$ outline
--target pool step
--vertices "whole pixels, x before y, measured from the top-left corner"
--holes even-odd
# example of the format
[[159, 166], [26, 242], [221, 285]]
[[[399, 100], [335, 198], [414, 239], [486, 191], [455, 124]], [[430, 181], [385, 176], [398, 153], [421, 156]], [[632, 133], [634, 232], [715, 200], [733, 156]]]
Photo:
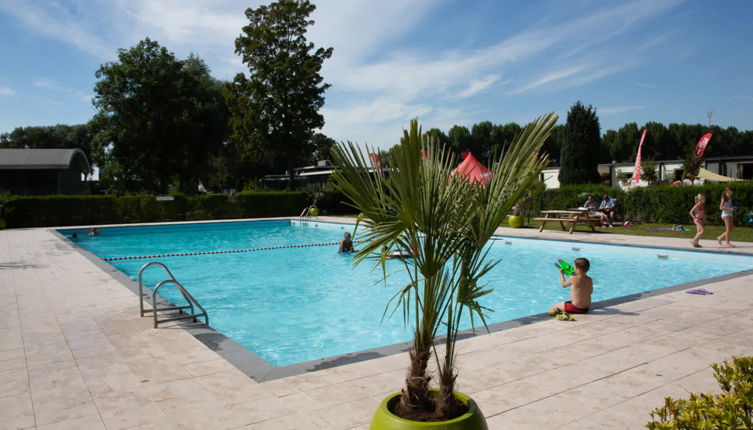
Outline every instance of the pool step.
[[[206, 325], [209, 325], [209, 318], [207, 312], [201, 305], [185, 288], [181, 283], [177, 281], [165, 264], [155, 261], [146, 264], [140, 269], [138, 278], [139, 286], [140, 310], [141, 318], [147, 313], [152, 313], [153, 321], [153, 326], [156, 330], [159, 324], [172, 321], [191, 319], [195, 322], [198, 322], [197, 318], [203, 317]], [[144, 309], [144, 300], [143, 273], [148, 267], [157, 266], [163, 268], [169, 278], [158, 282], [151, 293], [152, 303], [152, 309]], [[188, 304], [181, 306], [172, 306], [158, 307], [157, 302], [157, 292], [162, 286], [170, 284], [174, 285], [185, 299]], [[165, 318], [159, 319], [159, 312], [165, 312], [167, 311], [178, 311], [178, 314], [171, 314]], [[183, 312], [190, 309], [189, 314]], [[201, 312], [196, 312], [197, 307]]]

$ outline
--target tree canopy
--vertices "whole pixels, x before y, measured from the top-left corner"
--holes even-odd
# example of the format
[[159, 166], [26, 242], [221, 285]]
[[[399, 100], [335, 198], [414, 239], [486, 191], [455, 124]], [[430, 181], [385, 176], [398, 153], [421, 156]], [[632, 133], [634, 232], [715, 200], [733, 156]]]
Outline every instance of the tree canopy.
[[561, 168], [559, 174], [559, 181], [561, 185], [588, 183], [597, 183], [601, 180], [598, 171], [599, 155], [601, 150], [599, 121], [595, 109], [591, 106], [586, 107], [579, 101], [570, 108], [565, 127], [565, 139], [561, 148]]
[[209, 164], [210, 155], [220, 147], [226, 134], [227, 116], [220, 83], [211, 77], [208, 68], [200, 58], [193, 56], [181, 61], [157, 42], [147, 38], [128, 50], [118, 50], [118, 61], [104, 64], [96, 73], [97, 79], [94, 103], [98, 111], [91, 123], [94, 132], [95, 162], [102, 170], [102, 176], [111, 178], [116, 189], [132, 191], [166, 192], [169, 184], [177, 180], [183, 192], [196, 193], [196, 185]]
[[307, 18], [316, 8], [309, 1], [281, 0], [244, 12], [250, 23], [242, 28], [242, 33], [235, 41], [235, 53], [241, 56], [248, 69], [248, 76], [242, 73], [236, 75], [232, 83], [227, 85], [225, 95], [230, 113], [231, 139], [244, 161], [251, 162], [266, 160], [276, 168], [286, 167], [291, 178], [288, 185], [292, 185], [293, 168], [299, 163], [307, 161], [317, 149], [312, 138], [315, 130], [324, 126], [323, 116], [318, 112], [324, 103], [324, 93], [329, 85], [323, 82], [320, 72], [323, 62], [332, 55], [332, 48], [316, 48], [305, 37], [308, 26], [315, 23]]

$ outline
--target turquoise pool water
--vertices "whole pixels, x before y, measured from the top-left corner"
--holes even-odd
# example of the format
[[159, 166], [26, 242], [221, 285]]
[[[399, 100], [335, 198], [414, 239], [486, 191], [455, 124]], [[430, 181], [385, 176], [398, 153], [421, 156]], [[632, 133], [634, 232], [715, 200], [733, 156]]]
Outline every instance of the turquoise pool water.
[[[338, 254], [336, 245], [273, 249], [253, 252], [116, 260], [108, 262], [135, 280], [141, 267], [150, 261], [159, 261], [167, 265], [175, 276], [208, 311], [212, 327], [277, 367], [411, 340], [411, 330], [403, 326], [401, 313], [382, 321], [385, 304], [408, 279], [401, 262], [388, 261], [388, 279], [384, 283], [381, 270], [367, 262], [353, 268], [351, 257]], [[753, 257], [695, 252], [515, 238], [501, 238], [492, 242], [491, 257], [503, 260], [484, 280], [496, 290], [481, 303], [494, 310], [487, 320], [491, 324], [543, 312], [554, 303], [567, 299], [569, 290], [560, 287], [554, 262], [560, 258], [570, 261], [584, 256], [591, 261], [591, 275], [595, 283], [594, 301], [607, 299], [745, 270], [753, 269]], [[353, 226], [327, 223], [299, 223], [287, 220], [105, 228], [99, 236], [88, 237], [85, 230], [68, 229], [59, 231], [101, 258], [257, 248], [263, 247], [338, 242], [345, 231], [352, 231]], [[152, 287], [163, 278], [160, 269], [153, 268], [145, 272], [145, 285]], [[179, 296], [169, 289], [163, 295], [177, 304]]]

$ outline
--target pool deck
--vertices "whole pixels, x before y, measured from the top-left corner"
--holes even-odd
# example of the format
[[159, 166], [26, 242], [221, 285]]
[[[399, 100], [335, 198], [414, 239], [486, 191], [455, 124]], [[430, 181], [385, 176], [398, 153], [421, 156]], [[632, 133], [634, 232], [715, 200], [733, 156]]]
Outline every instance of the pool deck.
[[[152, 329], [152, 319], [138, 317], [138, 296], [48, 229], [0, 229], [0, 429], [366, 429], [381, 398], [401, 388], [409, 359], [405, 353], [257, 383], [179, 326]], [[650, 410], [661, 405], [665, 396], [686, 397], [689, 392], [717, 391], [709, 363], [753, 353], [753, 274], [705, 284], [715, 294], [702, 296], [677, 291], [613, 305], [602, 306], [570, 323], [549, 319], [459, 341], [459, 389], [475, 398], [486, 416], [490, 429], [537, 429], [565, 426], [581, 429], [641, 429], [648, 420]], [[500, 228], [500, 235], [690, 249], [687, 239], [620, 235]], [[735, 252], [753, 254], [753, 243], [738, 242]], [[726, 252], [711, 240], [706, 240], [704, 251]]]

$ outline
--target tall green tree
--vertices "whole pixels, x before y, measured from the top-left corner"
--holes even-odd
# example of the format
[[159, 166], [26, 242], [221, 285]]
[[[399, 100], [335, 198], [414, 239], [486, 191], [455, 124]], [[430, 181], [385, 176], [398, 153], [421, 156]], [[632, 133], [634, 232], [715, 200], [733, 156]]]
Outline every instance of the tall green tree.
[[484, 164], [488, 163], [489, 156], [492, 150], [494, 143], [493, 135], [494, 131], [494, 125], [489, 121], [483, 121], [473, 125], [471, 129], [471, 145], [469, 150], [478, 160]]
[[311, 139], [311, 143], [314, 149], [309, 161], [314, 164], [322, 160], [329, 160], [331, 155], [331, 150], [337, 143], [335, 140], [321, 133], [315, 133]]
[[195, 193], [198, 181], [209, 165], [210, 156], [220, 148], [225, 137], [227, 116], [221, 85], [209, 75], [209, 70], [202, 60], [193, 56], [181, 61], [157, 42], [147, 38], [130, 49], [118, 50], [118, 61], [104, 64], [96, 73], [97, 79], [94, 103], [98, 111], [90, 123], [95, 135], [93, 141], [95, 163], [102, 168], [103, 177], [112, 179], [116, 191], [141, 191], [165, 193], [171, 183], [179, 182], [183, 192]]
[[428, 130], [425, 134], [436, 140], [442, 147], [448, 147], [450, 144], [450, 140], [448, 136], [441, 130], [437, 128], [433, 128]]
[[316, 9], [309, 1], [280, 0], [244, 12], [250, 23], [242, 28], [242, 33], [235, 41], [235, 53], [241, 56], [248, 69], [248, 76], [242, 73], [236, 75], [233, 81], [227, 86], [225, 95], [231, 115], [232, 142], [240, 148], [239, 152], [243, 158], [255, 160], [272, 154], [277, 168], [281, 165], [286, 167], [290, 175], [289, 188], [293, 183], [293, 168], [299, 163], [308, 159], [315, 150], [311, 140], [315, 130], [324, 126], [323, 116], [318, 112], [324, 103], [324, 94], [329, 85], [324, 83], [320, 72], [323, 62], [332, 55], [332, 48], [316, 48], [306, 38], [307, 27], [315, 23], [307, 17]]
[[496, 155], [502, 153], [504, 149], [509, 147], [517, 134], [520, 132], [521, 128], [517, 123], [509, 123], [504, 125], [495, 125], [491, 133], [491, 138], [492, 142], [490, 150], [490, 158], [492, 159], [496, 157]]
[[463, 152], [472, 150], [472, 137], [470, 131], [464, 126], [455, 125], [449, 130], [448, 135], [449, 143], [451, 151], [457, 155], [459, 155]]
[[601, 150], [600, 137], [600, 126], [596, 111], [592, 106], [585, 107], [579, 100], [570, 109], [565, 127], [565, 140], [561, 149], [561, 168], [559, 174], [559, 182], [563, 185], [589, 183], [600, 183], [600, 176], [598, 172], [599, 155]]
[[560, 165], [560, 156], [563, 143], [565, 139], [565, 125], [556, 125], [547, 139], [541, 151], [549, 156], [551, 165], [558, 166]]

